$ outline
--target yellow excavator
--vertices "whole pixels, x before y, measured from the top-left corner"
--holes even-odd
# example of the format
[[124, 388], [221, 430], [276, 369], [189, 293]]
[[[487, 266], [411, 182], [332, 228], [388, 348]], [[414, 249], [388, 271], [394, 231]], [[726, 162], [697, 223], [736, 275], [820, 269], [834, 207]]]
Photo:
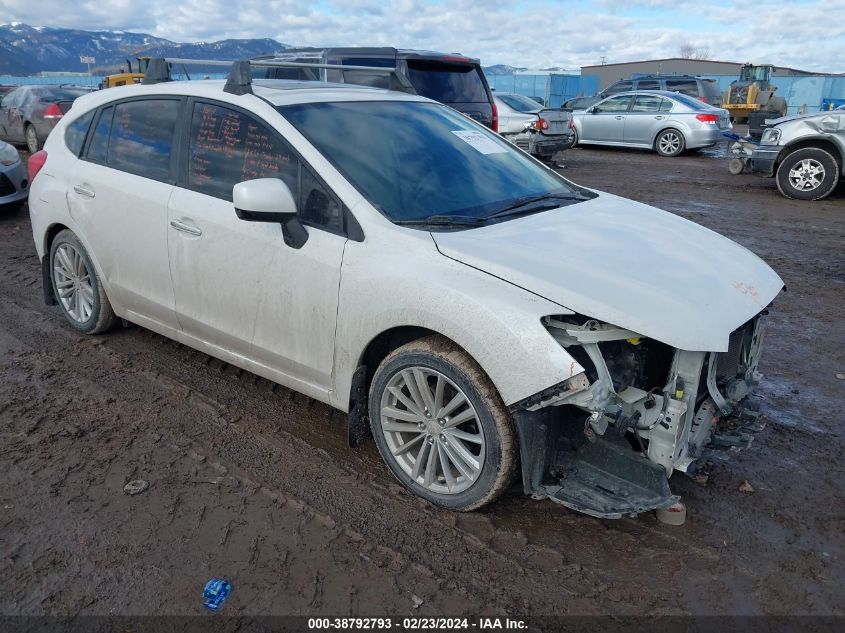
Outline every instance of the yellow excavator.
[[150, 57], [136, 57], [137, 65], [136, 63], [137, 70], [134, 70], [132, 62], [128, 59], [126, 60], [127, 66], [125, 70], [121, 68], [121, 72], [111, 75], [105, 76], [99, 86], [100, 89], [109, 88], [119, 86], [137, 84], [141, 82], [150, 60]]
[[737, 123], [744, 123], [752, 113], [764, 113], [773, 119], [786, 114], [787, 104], [785, 99], [775, 96], [777, 88], [771, 82], [771, 75], [776, 69], [771, 65], [760, 65], [744, 64], [741, 69], [739, 78], [731, 83], [723, 101], [722, 108], [728, 110], [733, 121]]

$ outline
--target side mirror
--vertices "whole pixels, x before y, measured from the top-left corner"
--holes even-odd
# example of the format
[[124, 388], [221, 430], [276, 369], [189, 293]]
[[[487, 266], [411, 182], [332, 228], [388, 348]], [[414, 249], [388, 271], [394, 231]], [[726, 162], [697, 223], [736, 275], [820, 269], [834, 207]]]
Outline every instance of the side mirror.
[[595, 114], [600, 111], [599, 110], [596, 106], [592, 106], [587, 109], [587, 113], [591, 114]]
[[243, 221], [281, 223], [285, 243], [294, 248], [301, 248], [308, 239], [308, 232], [297, 217], [297, 204], [289, 188], [282, 180], [275, 178], [261, 178], [238, 183], [233, 188], [233, 202], [237, 216]]

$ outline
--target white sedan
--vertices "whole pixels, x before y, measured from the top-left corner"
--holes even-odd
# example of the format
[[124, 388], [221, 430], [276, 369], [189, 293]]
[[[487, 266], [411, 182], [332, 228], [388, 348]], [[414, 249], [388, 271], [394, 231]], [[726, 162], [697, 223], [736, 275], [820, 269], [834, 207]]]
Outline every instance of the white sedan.
[[172, 82], [108, 89], [79, 98], [30, 162], [32, 229], [44, 273], [46, 301], [56, 304], [70, 326], [90, 335], [106, 332], [120, 317], [348, 412], [349, 443], [356, 445], [371, 432], [389, 469], [409, 490], [442, 507], [469, 511], [495, 499], [520, 471], [524, 490], [598, 516], [616, 517], [672, 504], [667, 478], [677, 469], [687, 470], [712, 435], [717, 417], [744, 415], [746, 397], [757, 383], [764, 310], [780, 291], [783, 282], [765, 263], [740, 245], [673, 214], [575, 185], [453, 109], [417, 96], [360, 86], [236, 80], [232, 82]]

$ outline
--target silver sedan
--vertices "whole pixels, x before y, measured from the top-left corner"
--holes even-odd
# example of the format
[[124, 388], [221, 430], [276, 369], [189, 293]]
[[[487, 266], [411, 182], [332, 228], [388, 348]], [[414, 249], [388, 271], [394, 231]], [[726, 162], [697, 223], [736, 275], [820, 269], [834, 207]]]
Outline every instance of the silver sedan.
[[721, 134], [732, 129], [727, 110], [716, 108], [689, 96], [669, 91], [638, 91], [619, 94], [609, 97], [584, 110], [573, 110], [574, 127], [577, 135], [576, 144], [591, 144], [653, 149], [660, 155], [670, 157], [677, 156], [687, 149], [695, 149], [710, 146], [725, 139]]

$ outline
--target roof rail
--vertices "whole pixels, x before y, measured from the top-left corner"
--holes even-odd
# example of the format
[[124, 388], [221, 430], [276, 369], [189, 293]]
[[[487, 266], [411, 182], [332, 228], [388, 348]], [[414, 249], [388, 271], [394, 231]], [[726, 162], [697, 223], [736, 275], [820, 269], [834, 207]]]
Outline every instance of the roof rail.
[[389, 89], [416, 94], [409, 81], [397, 71], [396, 67], [387, 67], [301, 62], [292, 62], [273, 59], [260, 59], [232, 61], [176, 58], [151, 58], [142, 81], [143, 85], [172, 81], [170, 70], [175, 65], [229, 66], [230, 70], [224, 91], [239, 95], [252, 93], [250, 66], [261, 67], [310, 68], [350, 71], [366, 71], [387, 74], [390, 82]]

